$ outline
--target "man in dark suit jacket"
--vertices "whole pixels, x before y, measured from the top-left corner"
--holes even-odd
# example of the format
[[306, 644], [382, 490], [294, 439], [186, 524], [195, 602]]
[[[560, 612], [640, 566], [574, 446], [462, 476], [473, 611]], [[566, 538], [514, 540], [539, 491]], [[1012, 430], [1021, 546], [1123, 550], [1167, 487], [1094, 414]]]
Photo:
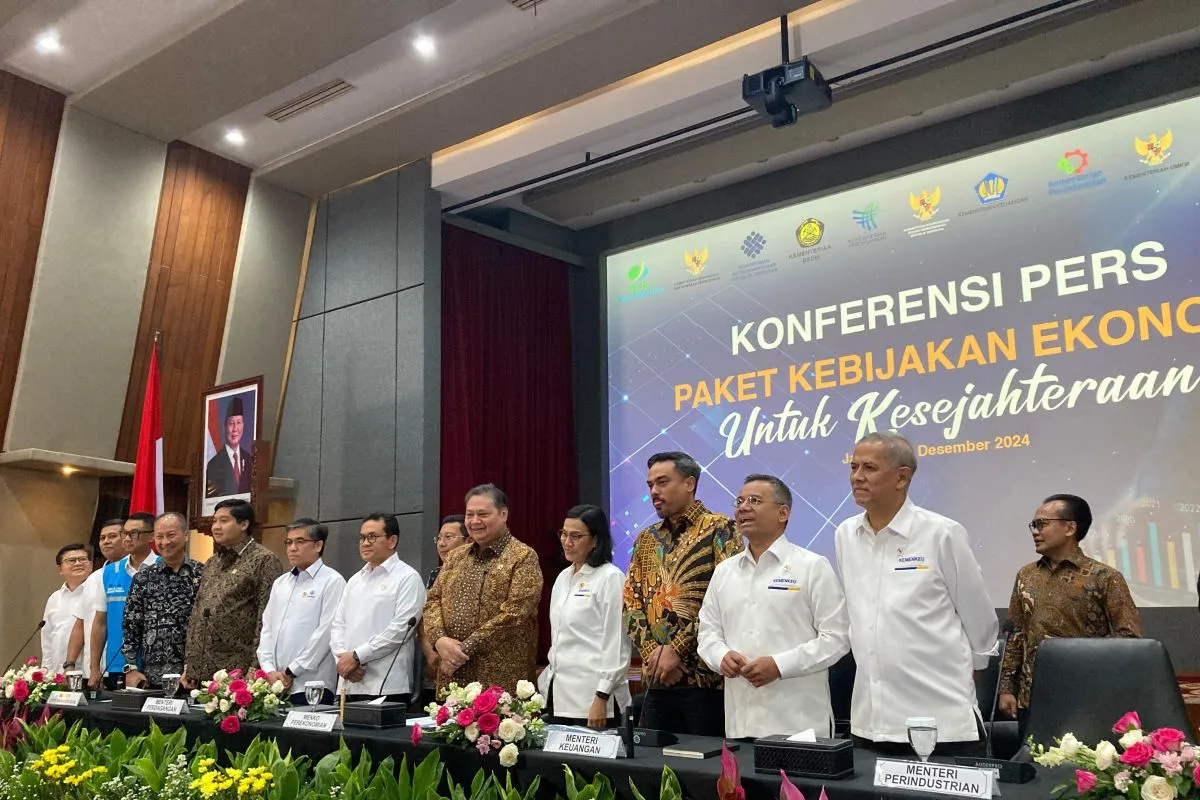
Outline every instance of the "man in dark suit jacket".
[[244, 429], [244, 417], [243, 404], [240, 397], [234, 397], [228, 405], [225, 416], [225, 446], [207, 463], [206, 476], [206, 497], [219, 497], [247, 493], [251, 492], [252, 462], [250, 453], [240, 445]]

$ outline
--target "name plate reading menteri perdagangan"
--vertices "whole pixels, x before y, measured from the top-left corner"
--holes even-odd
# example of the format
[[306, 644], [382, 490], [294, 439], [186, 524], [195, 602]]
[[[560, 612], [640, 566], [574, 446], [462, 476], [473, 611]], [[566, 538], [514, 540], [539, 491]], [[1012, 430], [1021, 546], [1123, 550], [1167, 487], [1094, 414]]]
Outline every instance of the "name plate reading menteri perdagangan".
[[963, 797], [970, 797], [988, 800], [993, 796], [994, 773], [989, 770], [938, 763], [879, 759], [876, 763], [874, 786], [881, 789], [900, 789]]
[[179, 716], [184, 713], [186, 706], [186, 701], [183, 699], [171, 699], [159, 697], [148, 698], [142, 706], [142, 713]]
[[283, 724], [284, 728], [308, 730], [312, 731], [331, 732], [340, 728], [338, 715], [331, 713], [323, 713], [292, 710], [287, 715]]
[[543, 751], [582, 756], [610, 759], [617, 759], [621, 748], [621, 739], [617, 736], [608, 734], [560, 731], [553, 731], [548, 734]]

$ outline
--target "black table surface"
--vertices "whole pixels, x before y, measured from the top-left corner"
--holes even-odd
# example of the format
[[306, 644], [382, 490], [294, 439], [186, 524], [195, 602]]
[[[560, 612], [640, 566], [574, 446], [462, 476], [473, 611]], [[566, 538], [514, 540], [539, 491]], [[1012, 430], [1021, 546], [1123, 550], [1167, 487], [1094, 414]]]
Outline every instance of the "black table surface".
[[[373, 729], [348, 726], [344, 731], [329, 733], [282, 728], [282, 718], [243, 724], [240, 733], [228, 736], [196, 709], [177, 717], [114, 709], [108, 701], [93, 702], [90, 706], [59, 709], [68, 722], [79, 720], [90, 727], [104, 731], [119, 729], [131, 735], [147, 731], [151, 718], [167, 733], [185, 726], [189, 739], [214, 740], [224, 749], [243, 750], [257, 734], [276, 738], [281, 749], [316, 760], [337, 749], [340, 737], [355, 754], [365, 749], [377, 763], [389, 755], [398, 763], [406, 754], [411, 762], [423, 759], [433, 748], [440, 748], [440, 757], [457, 782], [468, 784], [478, 769], [501, 771], [495, 756], [484, 759], [474, 751], [438, 744], [427, 737], [418, 745], [411, 744], [411, 727]], [[657, 748], [637, 747], [634, 758], [599, 759], [525, 750], [513, 770], [515, 782], [523, 788], [540, 775], [539, 798], [566, 797], [563, 764], [588, 779], [598, 771], [608, 776], [619, 798], [632, 798], [628, 783], [631, 779], [646, 797], [656, 797], [664, 764], [671, 767], [678, 777], [685, 797], [701, 800], [716, 800], [716, 782], [720, 772], [720, 758], [696, 759], [665, 756]], [[822, 785], [832, 800], [844, 798], [936, 796], [918, 792], [878, 789], [873, 784], [876, 756], [861, 749], [855, 751], [855, 772], [852, 777], [837, 781], [796, 777], [790, 779], [811, 800], [816, 800]], [[772, 800], [779, 797], [780, 781], [778, 774], [759, 774], [754, 771], [754, 746], [743, 742], [735, 753], [748, 800]], [[1026, 784], [999, 784], [1004, 799], [1048, 798], [1053, 787], [1069, 779], [1068, 771], [1039, 769], [1038, 777]]]

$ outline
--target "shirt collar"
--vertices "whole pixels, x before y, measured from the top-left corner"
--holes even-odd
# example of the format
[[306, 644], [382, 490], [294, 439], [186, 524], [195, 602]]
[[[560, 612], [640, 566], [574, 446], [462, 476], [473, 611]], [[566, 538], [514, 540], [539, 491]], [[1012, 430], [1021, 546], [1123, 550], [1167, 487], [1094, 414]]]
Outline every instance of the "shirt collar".
[[[1081, 551], [1079, 551], [1062, 559], [1057, 566], [1062, 567], [1069, 564], [1076, 569], [1081, 568], [1083, 559], [1086, 558]], [[1037, 563], [1040, 567], [1044, 567], [1052, 572], [1057, 569], [1050, 561], [1049, 557], [1042, 556]]]
[[478, 557], [499, 557], [503, 552], [513, 537], [510, 531], [506, 530], [499, 538], [487, 546], [482, 547], [474, 541], [470, 546], [472, 554]]
[[[763, 553], [763, 558], [768, 554], [772, 554], [777, 562], [781, 563], [785, 561], [789, 544], [785, 533], [777, 538]], [[747, 542], [745, 548], [734, 557], [740, 559], [739, 565], [748, 565], [752, 568], [756, 564]], [[758, 563], [762, 563], [762, 557], [760, 557]]]
[[694, 499], [678, 516], [678, 522], [673, 522], [669, 519], [663, 519], [660, 525], [660, 530], [666, 533], [677, 534], [685, 531], [698, 523], [703, 516], [710, 513], [699, 499]]
[[[909, 538], [916, 507], [906, 495], [904, 503], [890, 522], [880, 532], [889, 531], [905, 538]], [[858, 530], [860, 534], [869, 534], [873, 537], [875, 532], [867, 520], [867, 514], [865, 510], [859, 517]]]
[[597, 568], [585, 562], [580, 566], [579, 570], [573, 572], [573, 576], [585, 576], [590, 575], [595, 572]]
[[397, 554], [394, 552], [377, 567], [372, 567], [369, 563], [364, 565], [363, 571], [369, 574], [381, 570], [385, 573], [390, 573], [399, 563], [399, 559]]
[[246, 541], [236, 548], [229, 548], [222, 545], [214, 545], [215, 551], [222, 556], [225, 561], [234, 561], [238, 559], [248, 550], [257, 544], [251, 536], [247, 534]]
[[323, 559], [319, 556], [314, 562], [305, 569], [301, 571], [298, 567], [294, 567], [291, 572], [294, 577], [298, 577], [300, 572], [304, 572], [308, 574], [310, 578], [315, 578], [317, 574], [323, 568]]
[[[237, 449], [234, 448], [227, 443], [226, 442], [225, 447], [226, 453], [230, 460], [231, 465], [235, 463], [235, 458], [237, 455]], [[240, 444], [239, 447], [240, 450]]]

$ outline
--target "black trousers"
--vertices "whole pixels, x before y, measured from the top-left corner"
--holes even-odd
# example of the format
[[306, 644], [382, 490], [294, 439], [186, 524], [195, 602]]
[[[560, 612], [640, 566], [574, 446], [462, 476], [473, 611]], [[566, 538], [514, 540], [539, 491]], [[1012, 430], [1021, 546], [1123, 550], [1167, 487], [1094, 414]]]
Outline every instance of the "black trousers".
[[[379, 699], [380, 695], [356, 694], [349, 694], [345, 696], [347, 702], [358, 702], [375, 700]], [[385, 696], [387, 702], [400, 702], [409, 705], [411, 700], [411, 693], [401, 693], [399, 694], [390, 694]]]
[[[304, 691], [291, 694], [290, 698], [293, 706], [297, 708], [303, 708], [309, 705]], [[332, 705], [335, 701], [334, 693], [329, 689], [322, 690], [322, 697], [317, 703], [323, 705]]]
[[[900, 742], [878, 742], [853, 735], [852, 739], [856, 748], [866, 749], [880, 756], [891, 758], [917, 758], [913, 749], [908, 743]], [[983, 757], [986, 753], [986, 739], [976, 741], [938, 742], [932, 755], [943, 757]]]
[[638, 726], [643, 728], [669, 731], [674, 733], [714, 737], [723, 737], [725, 732], [724, 695], [722, 690], [687, 686], [678, 687], [652, 687], [645, 692]]

